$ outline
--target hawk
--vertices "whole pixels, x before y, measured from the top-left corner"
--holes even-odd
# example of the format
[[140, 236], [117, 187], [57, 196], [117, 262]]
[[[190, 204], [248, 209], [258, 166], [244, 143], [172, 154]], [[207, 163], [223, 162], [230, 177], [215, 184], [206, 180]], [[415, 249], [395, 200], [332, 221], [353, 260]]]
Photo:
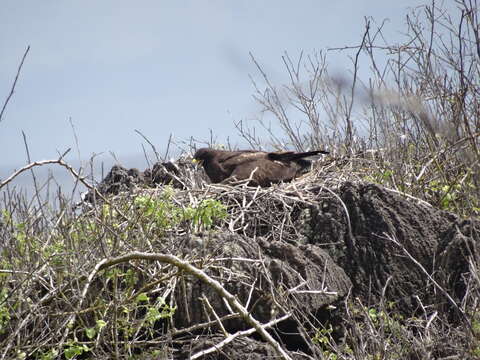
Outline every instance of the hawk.
[[194, 155], [194, 161], [200, 163], [204, 168], [208, 176], [213, 183], [229, 182], [250, 179], [249, 185], [256, 186], [267, 187], [274, 183], [285, 182], [290, 181], [305, 172], [310, 167], [311, 162], [304, 158], [320, 154], [327, 154], [330, 152], [320, 150], [305, 152], [266, 152], [253, 150], [231, 151], [217, 150], [209, 148], [200, 148]]

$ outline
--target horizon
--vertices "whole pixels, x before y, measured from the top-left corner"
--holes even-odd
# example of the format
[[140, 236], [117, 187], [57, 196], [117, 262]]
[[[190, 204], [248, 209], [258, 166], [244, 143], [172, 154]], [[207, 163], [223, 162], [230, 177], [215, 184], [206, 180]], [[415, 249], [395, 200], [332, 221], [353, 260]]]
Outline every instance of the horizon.
[[[24, 0], [7, 0], [0, 15], [0, 40], [5, 56], [0, 59], [0, 96], [8, 96], [20, 60], [27, 46], [31, 46], [13, 95], [0, 124], [0, 141], [10, 154], [0, 160], [0, 179], [27, 163], [22, 131], [25, 133], [32, 161], [56, 158], [68, 148], [72, 149], [65, 160], [69, 162], [87, 163], [94, 154], [102, 154], [99, 159], [106, 164], [115, 162], [111, 154], [128, 167], [145, 167], [143, 148], [151, 155], [150, 146], [135, 130], [145, 135], [163, 155], [170, 136], [180, 147], [188, 147], [188, 143], [205, 144], [213, 140], [217, 143], [246, 147], [246, 142], [239, 134], [233, 122], [243, 121], [250, 126], [263, 116], [260, 105], [251, 98], [254, 91], [250, 77], [263, 89], [266, 85], [249, 57], [251, 52], [277, 87], [289, 80], [281, 60], [285, 51], [295, 59], [303, 50], [306, 56], [319, 51], [326, 52], [330, 73], [348, 77], [351, 70], [351, 51], [327, 51], [332, 48], [358, 45], [361, 41], [366, 16], [372, 18], [377, 28], [386, 19], [383, 30], [391, 43], [399, 42], [405, 29], [405, 15], [412, 9], [431, 2], [418, 0], [410, 0], [397, 4], [386, 4], [381, 0], [354, 2], [344, 0], [333, 3], [323, 4], [310, 0], [293, 4], [286, 1], [270, 1], [252, 5], [234, 2], [204, 2], [186, 1], [181, 4], [149, 0], [137, 7], [127, 2], [106, 1], [100, 4], [92, 1], [66, 4], [49, 1], [33, 4]], [[361, 77], [368, 78], [369, 68], [361, 64], [359, 71]]]

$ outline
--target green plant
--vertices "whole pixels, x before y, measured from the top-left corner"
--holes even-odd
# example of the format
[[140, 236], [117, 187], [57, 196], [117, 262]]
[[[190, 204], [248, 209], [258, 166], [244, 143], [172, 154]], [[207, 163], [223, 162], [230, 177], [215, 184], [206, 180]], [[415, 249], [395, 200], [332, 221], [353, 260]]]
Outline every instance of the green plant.
[[6, 287], [0, 289], [0, 334], [4, 334], [7, 330], [8, 325], [11, 319], [11, 316], [9, 308], [7, 303], [8, 295], [8, 291]]
[[86, 335], [89, 339], [93, 339], [107, 324], [105, 321], [101, 320], [97, 320], [96, 323], [95, 327], [93, 327], [85, 329], [85, 333]]
[[211, 229], [215, 221], [223, 219], [227, 216], [227, 208], [220, 201], [213, 199], [205, 199], [195, 206], [182, 207], [173, 201], [173, 191], [171, 187], [167, 187], [158, 198], [143, 196], [136, 197], [134, 202], [143, 217], [143, 224], [147, 226], [147, 230], [153, 230], [161, 232], [174, 229], [182, 223], [189, 223], [196, 230], [204, 229], [208, 230]]
[[144, 223], [148, 226], [148, 230], [156, 230], [162, 232], [173, 228], [181, 222], [182, 218], [182, 212], [181, 207], [177, 206], [172, 200], [173, 195], [169, 187], [167, 187], [158, 198], [156, 198], [145, 196], [139, 196], [135, 198], [134, 203], [145, 219], [150, 220]]
[[329, 326], [325, 328], [317, 329], [313, 338], [312, 337], [312, 342], [317, 345], [321, 345], [324, 358], [328, 360], [337, 360], [339, 356], [328, 348], [332, 348], [332, 337], [333, 329], [331, 325]]
[[216, 220], [224, 219], [228, 215], [226, 206], [219, 201], [214, 199], [203, 199], [197, 207], [189, 207], [185, 209], [185, 218], [192, 221], [194, 229], [202, 227], [207, 230], [211, 228]]
[[48, 351], [41, 354], [40, 356], [40, 360], [53, 360], [57, 358], [58, 354], [58, 350], [54, 348], [49, 350]]
[[160, 297], [153, 306], [147, 306], [147, 313], [145, 319], [148, 324], [153, 326], [156, 321], [162, 319], [167, 318], [171, 318], [176, 311], [176, 307], [171, 307], [170, 305], [166, 304], [164, 298]]
[[333, 331], [333, 330], [330, 324], [330, 326], [326, 328], [317, 329], [315, 335], [312, 339], [313, 343], [318, 344], [325, 345], [329, 345], [331, 340], [331, 335]]
[[448, 210], [454, 210], [454, 202], [458, 199], [461, 189], [461, 185], [457, 183], [455, 184], [448, 184], [442, 181], [438, 180], [432, 180], [428, 185], [427, 189], [431, 193], [437, 197], [438, 204], [441, 209]]
[[90, 351], [90, 349], [87, 345], [83, 344], [79, 344], [78, 342], [70, 340], [66, 344], [66, 346], [64, 352], [66, 359], [71, 359], [75, 357], [83, 354]]
[[[172, 307], [166, 303], [164, 297], [158, 297], [153, 305], [143, 305], [146, 309], [145, 321], [148, 325], [153, 326], [155, 322], [161, 319], [170, 318], [173, 316], [176, 310], [176, 306]], [[151, 300], [149, 296], [145, 293], [140, 293], [136, 298], [137, 303], [147, 302], [147, 304]]]

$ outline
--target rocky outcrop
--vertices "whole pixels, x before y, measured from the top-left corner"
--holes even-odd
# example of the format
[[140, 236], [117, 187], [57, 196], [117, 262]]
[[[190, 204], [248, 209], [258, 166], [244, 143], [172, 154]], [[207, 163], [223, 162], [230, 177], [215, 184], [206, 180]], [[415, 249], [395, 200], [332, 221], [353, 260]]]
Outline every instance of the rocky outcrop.
[[[420, 306], [419, 301], [425, 306], [438, 303], [439, 290], [432, 281], [432, 278], [447, 291], [455, 295], [456, 301], [460, 302], [465, 294], [466, 284], [462, 274], [467, 273], [469, 258], [479, 259], [479, 236], [480, 222], [472, 220], [462, 220], [450, 213], [433, 208], [417, 200], [413, 200], [374, 184], [364, 183], [345, 183], [338, 190], [339, 198], [333, 197], [323, 198], [319, 204], [311, 209], [308, 237], [309, 243], [319, 245], [336, 243], [326, 247], [329, 253], [346, 273], [353, 284], [352, 295], [359, 297], [367, 304], [376, 304], [383, 295], [387, 301], [395, 302], [404, 314], [411, 314], [414, 309]], [[335, 243], [335, 238], [343, 241]], [[446, 303], [445, 298], [439, 303]]]
[[[203, 259], [197, 264], [239, 300], [256, 320], [266, 323], [288, 313], [290, 317], [269, 330], [288, 351], [296, 351], [292, 358], [304, 358], [302, 354], [311, 354], [312, 339], [317, 329], [331, 328], [336, 339], [343, 337], [344, 299], [353, 297], [367, 307], [375, 307], [387, 301], [400, 316], [414, 316], [428, 308], [450, 319], [458, 319], [459, 305], [468, 293], [470, 262], [478, 265], [480, 221], [462, 219], [450, 213], [436, 209], [423, 202], [371, 183], [346, 183], [326, 192], [323, 187], [308, 186], [308, 202], [300, 189], [287, 194], [289, 204], [275, 208], [267, 201], [264, 209], [253, 214], [277, 211], [291, 211], [290, 217], [298, 228], [298, 241], [282, 241], [282, 236], [276, 232], [280, 225], [263, 221], [261, 227], [251, 227], [253, 233], [235, 233], [226, 228], [208, 233], [189, 233], [175, 240], [180, 244], [174, 251], [186, 258]], [[250, 328], [240, 316], [232, 316], [232, 311], [214, 289], [192, 275], [184, 275], [173, 291], [174, 303], [179, 310], [174, 313], [173, 324], [177, 330], [222, 319], [221, 326], [214, 323], [180, 335], [177, 340], [184, 345], [173, 350], [174, 358], [182, 359], [186, 356], [209, 348], [222, 341], [221, 332], [235, 333]], [[192, 169], [187, 166], [181, 169], [177, 165], [164, 163], [142, 172], [114, 167], [97, 189], [101, 194], [114, 194], [138, 186], [150, 187], [169, 184], [178, 189], [185, 189], [184, 173]], [[272, 349], [257, 336], [236, 339], [220, 351], [206, 355], [206, 359], [268, 359], [276, 356]], [[243, 203], [247, 195], [255, 197], [257, 189], [243, 189]], [[222, 198], [222, 194], [212, 192], [212, 197]], [[245, 223], [252, 219], [245, 215]]]
[[[208, 271], [210, 276], [223, 280], [222, 284], [230, 293], [235, 294], [242, 304], [248, 304], [247, 308], [255, 319], [264, 323], [272, 320], [284, 314], [286, 308], [293, 302], [299, 305], [294, 311], [303, 314], [315, 314], [321, 312], [326, 306], [336, 302], [345, 297], [352, 284], [343, 270], [337, 266], [327, 253], [316, 245], [308, 245], [296, 246], [279, 241], [269, 242], [260, 238], [255, 241], [238, 235], [225, 233], [217, 233], [213, 235], [187, 239], [186, 251], [192, 256], [206, 259], [204, 266], [208, 268], [208, 258], [226, 260], [215, 261], [215, 268]], [[213, 314], [206, 309], [203, 297], [207, 299], [217, 316], [221, 317], [231, 314], [222, 298], [217, 295], [214, 290], [193, 276], [185, 276], [175, 295], [181, 310], [175, 314], [174, 323], [177, 328], [189, 327], [195, 324], [208, 322]], [[225, 329], [231, 333], [249, 328], [243, 319], [237, 317], [222, 322]], [[297, 343], [295, 347], [302, 347], [301, 340], [292, 335], [299, 333], [294, 321], [283, 331], [294, 338], [283, 337], [285, 342]], [[278, 297], [279, 292], [284, 297]]]
[[193, 170], [194, 166], [187, 161], [179, 161], [175, 162], [157, 162], [150, 168], [145, 169], [143, 172], [135, 168], [127, 169], [120, 165], [114, 165], [102, 181], [95, 188], [96, 191], [89, 190], [83, 197], [83, 202], [92, 203], [99, 200], [98, 193], [104, 196], [113, 195], [117, 195], [123, 192], [127, 192], [137, 188], [150, 188], [162, 185], [170, 185], [178, 189], [183, 189], [187, 186], [183, 181], [189, 178]]

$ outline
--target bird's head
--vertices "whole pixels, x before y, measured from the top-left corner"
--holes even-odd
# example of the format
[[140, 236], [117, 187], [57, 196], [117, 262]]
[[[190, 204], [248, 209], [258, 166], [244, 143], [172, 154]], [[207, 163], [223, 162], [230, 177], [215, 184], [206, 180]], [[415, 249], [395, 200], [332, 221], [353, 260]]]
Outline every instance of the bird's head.
[[198, 150], [197, 150], [194, 155], [193, 158], [193, 162], [197, 164], [201, 165], [206, 161], [210, 160], [213, 156], [211, 149], [206, 148], [202, 148]]

